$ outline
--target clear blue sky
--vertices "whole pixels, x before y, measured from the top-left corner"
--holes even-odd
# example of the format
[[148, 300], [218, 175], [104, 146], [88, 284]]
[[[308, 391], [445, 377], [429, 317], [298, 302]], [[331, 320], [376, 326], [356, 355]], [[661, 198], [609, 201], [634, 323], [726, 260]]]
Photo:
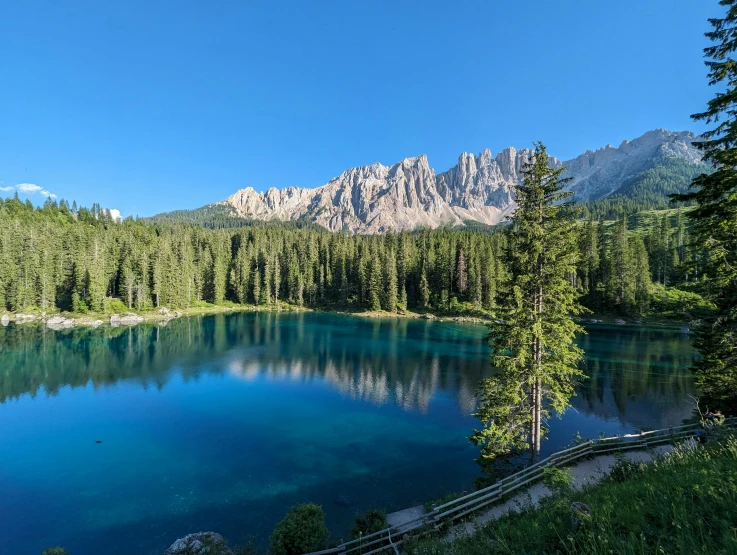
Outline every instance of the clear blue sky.
[[[242, 187], [319, 186], [349, 167], [377, 162], [388, 164], [426, 152], [436, 172], [452, 166], [461, 152], [529, 146], [533, 140], [544, 140], [552, 154], [564, 159], [610, 143], [616, 145], [656, 127], [702, 131], [688, 116], [702, 109], [713, 92], [707, 87], [701, 49], [706, 45], [707, 18], [722, 14], [716, 0], [599, 0], [455, 1], [354, 0], [126, 1], [122, 2], [5, 0], [0, 12], [0, 188], [40, 189], [88, 205], [95, 201], [131, 216], [214, 203]], [[40, 201], [40, 191], [28, 197]]]

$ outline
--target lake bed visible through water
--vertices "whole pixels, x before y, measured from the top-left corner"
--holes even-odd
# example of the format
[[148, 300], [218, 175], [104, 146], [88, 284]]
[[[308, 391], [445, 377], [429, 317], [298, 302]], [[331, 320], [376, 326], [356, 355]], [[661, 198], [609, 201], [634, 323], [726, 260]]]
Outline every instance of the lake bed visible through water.
[[[323, 505], [333, 539], [345, 538], [355, 514], [373, 506], [390, 511], [417, 505], [448, 493], [472, 489], [478, 470], [474, 460], [478, 450], [467, 442], [477, 422], [472, 416], [476, 383], [491, 372], [484, 326], [405, 319], [368, 319], [321, 313], [239, 313], [172, 320], [168, 325], [52, 331], [38, 326], [10, 326], [0, 329], [0, 553], [38, 555], [43, 549], [59, 544], [75, 555], [104, 553], [109, 555], [160, 554], [176, 539], [192, 532], [214, 530], [233, 543], [251, 535], [265, 545], [272, 528], [293, 504], [310, 501]], [[596, 325], [578, 340], [586, 352], [586, 380], [573, 400], [573, 409], [554, 421], [543, 450], [551, 452], [570, 444], [576, 432], [586, 438], [678, 424], [690, 415], [693, 384], [688, 368], [697, 354], [688, 339], [671, 329]]]

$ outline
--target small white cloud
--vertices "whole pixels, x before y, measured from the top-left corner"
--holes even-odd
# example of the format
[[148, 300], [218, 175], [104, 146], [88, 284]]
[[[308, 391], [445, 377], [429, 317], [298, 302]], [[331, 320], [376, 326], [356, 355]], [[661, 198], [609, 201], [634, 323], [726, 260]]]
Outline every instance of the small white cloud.
[[41, 186], [35, 184], [27, 183], [22, 183], [15, 186], [19, 192], [25, 193], [29, 195], [32, 195], [43, 190]]
[[15, 189], [15, 187], [9, 186], [7, 187], [0, 187], [0, 191], [9, 192], [14, 191]]
[[121, 214], [119, 210], [117, 209], [110, 209], [109, 211], [113, 219], [113, 220], [118, 222], [121, 221]]
[[[57, 198], [57, 195], [52, 193], [48, 190], [38, 185], [30, 183], [22, 183], [16, 185], [14, 189], [21, 193], [28, 195], [34, 195], [38, 192], [41, 196], [48, 197], [53, 199]], [[13, 187], [2, 190], [8, 191], [13, 190]]]

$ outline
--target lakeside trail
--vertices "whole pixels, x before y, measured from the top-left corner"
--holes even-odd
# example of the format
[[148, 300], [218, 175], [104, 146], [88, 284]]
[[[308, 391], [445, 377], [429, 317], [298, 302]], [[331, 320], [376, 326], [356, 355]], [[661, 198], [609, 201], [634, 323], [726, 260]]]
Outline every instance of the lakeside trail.
[[[450, 528], [444, 537], [443, 541], [452, 542], [459, 538], [469, 536], [476, 532], [479, 528], [512, 512], [519, 512], [523, 509], [530, 507], [538, 507], [541, 499], [549, 496], [553, 493], [543, 482], [537, 482], [524, 491], [516, 494], [505, 502], [494, 506], [467, 522], [458, 524]], [[618, 459], [613, 454], [607, 454], [583, 461], [567, 468], [571, 473], [573, 479], [572, 484], [574, 490], [597, 483], [610, 474]], [[624, 459], [635, 463], [651, 463], [674, 449], [673, 445], [663, 445], [647, 450], [630, 451], [622, 455]]]

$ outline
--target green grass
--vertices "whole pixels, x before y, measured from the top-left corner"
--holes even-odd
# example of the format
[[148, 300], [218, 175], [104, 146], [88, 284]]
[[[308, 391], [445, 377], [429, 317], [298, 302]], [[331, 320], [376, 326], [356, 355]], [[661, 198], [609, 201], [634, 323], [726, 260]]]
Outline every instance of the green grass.
[[[671, 455], [651, 465], [631, 466], [601, 483], [578, 491], [561, 491], [556, 496], [543, 500], [538, 508], [529, 508], [488, 524], [469, 537], [446, 542], [435, 538], [422, 539], [406, 547], [409, 555], [466, 555], [485, 553], [525, 555], [530, 554], [600, 555], [687, 554], [737, 554], [737, 433], [725, 432], [722, 438], [713, 440], [703, 448], [691, 449], [679, 448]], [[574, 531], [572, 527], [570, 506], [572, 501], [580, 501], [592, 508], [593, 516]]]

